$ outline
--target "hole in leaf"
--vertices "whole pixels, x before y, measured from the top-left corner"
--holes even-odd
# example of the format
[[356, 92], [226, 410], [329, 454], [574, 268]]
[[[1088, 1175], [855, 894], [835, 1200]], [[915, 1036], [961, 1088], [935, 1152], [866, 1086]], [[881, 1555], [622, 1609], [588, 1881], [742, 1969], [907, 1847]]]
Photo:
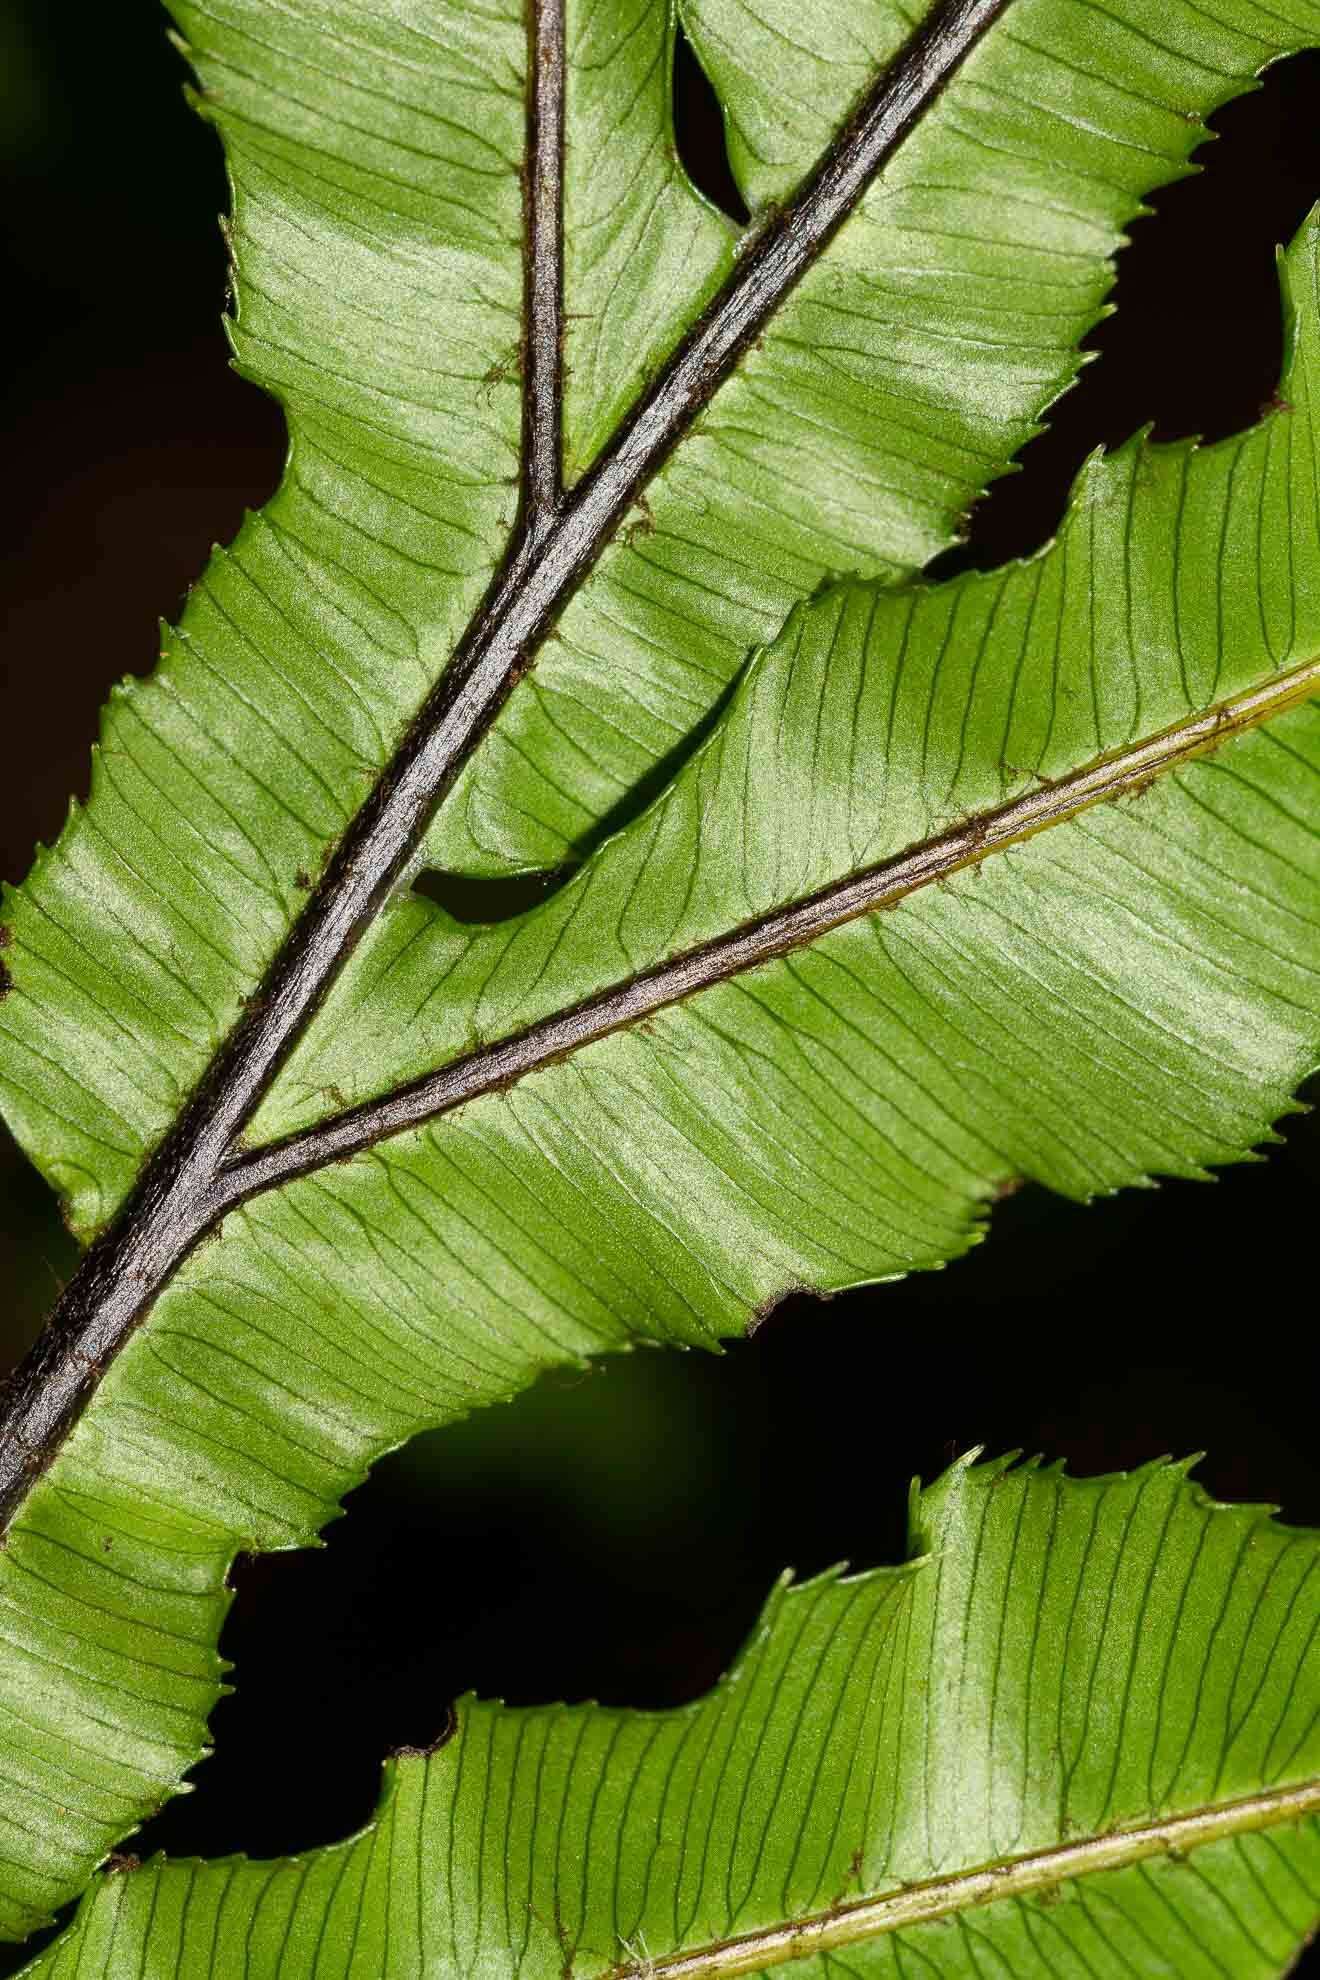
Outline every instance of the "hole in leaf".
[[1155, 192], [1117, 260], [1116, 310], [1084, 340], [1097, 355], [1049, 415], [1049, 427], [1019, 454], [1020, 471], [1001, 478], [972, 513], [968, 541], [935, 561], [929, 574], [941, 578], [968, 567], [991, 568], [1035, 549], [1057, 529], [1074, 475], [1097, 442], [1114, 448], [1149, 421], [1160, 441], [1196, 435], [1212, 441], [1253, 424], [1277, 387], [1283, 356], [1275, 249], [1291, 239], [1320, 192], [1320, 56], [1319, 52], [1294, 56], [1268, 71], [1259, 90], [1232, 101], [1209, 121], [1216, 136], [1195, 154], [1200, 172]]
[[1214, 1184], [1177, 1183], [1079, 1207], [1028, 1186], [995, 1207], [993, 1240], [947, 1270], [823, 1302], [796, 1295], [723, 1356], [645, 1351], [547, 1375], [531, 1392], [383, 1459], [317, 1550], [241, 1562], [223, 1643], [236, 1689], [214, 1714], [215, 1755], [196, 1770], [196, 1792], [176, 1800], [129, 1846], [135, 1853], [272, 1854], [341, 1838], [371, 1814], [387, 1749], [429, 1745], [445, 1730], [450, 1702], [467, 1689], [516, 1704], [593, 1697], [612, 1704], [666, 1707], [701, 1694], [729, 1663], [786, 1563], [805, 1576], [845, 1558], [859, 1567], [904, 1557], [907, 1479], [936, 1473], [971, 1443], [1061, 1455], [1081, 1474], [1129, 1466], [1164, 1452], [1210, 1451], [1197, 1475], [1219, 1497], [1282, 1503], [1291, 1522], [1320, 1516], [1320, 1460], [1313, 1429], [1315, 1328], [1282, 1349], [1241, 1338], [1241, 1314], [1260, 1308], [1262, 1264], [1252, 1233], [1269, 1232], [1268, 1284], [1284, 1324], [1285, 1286], [1308, 1285], [1320, 1117], [1294, 1117], [1267, 1163], [1233, 1168]]
[[714, 205], [739, 226], [747, 224], [750, 214], [735, 181], [729, 160], [722, 109], [714, 89], [698, 59], [680, 21], [675, 22], [672, 83], [672, 120], [678, 158], [693, 185]]

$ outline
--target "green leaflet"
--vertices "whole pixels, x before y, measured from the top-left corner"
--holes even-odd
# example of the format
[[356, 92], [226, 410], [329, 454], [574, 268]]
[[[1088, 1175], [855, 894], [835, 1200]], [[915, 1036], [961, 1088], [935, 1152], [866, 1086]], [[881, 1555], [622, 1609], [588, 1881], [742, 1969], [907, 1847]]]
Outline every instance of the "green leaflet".
[[[609, 437], [657, 363], [733, 264], [736, 229], [701, 198], [678, 165], [672, 130], [670, 85], [675, 21], [672, 8], [646, 0], [623, 0], [623, 5], [578, 5], [569, 11], [565, 127], [565, 479], [573, 483]], [[544, 735], [550, 753], [541, 766], [557, 784], [560, 745]], [[603, 754], [607, 770], [618, 747], [607, 734]], [[625, 576], [613, 596], [614, 609], [632, 588]], [[672, 658], [681, 663], [678, 629], [670, 640]], [[440, 827], [436, 849], [451, 844]], [[871, 75], [884, 58], [878, 49]]]
[[[1141, 439], [1086, 464], [1058, 541], [1031, 560], [935, 587], [841, 583], [793, 615], [778, 641], [755, 658], [713, 735], [642, 818], [616, 836], [552, 900], [504, 925], [468, 929], [417, 895], [401, 896], [371, 930], [253, 1126], [255, 1140], [307, 1127], [332, 1106], [360, 1102], [753, 919], [932, 837], [1320, 653], [1316, 406], [1320, 395], [1319, 224], [1304, 229], [1287, 264], [1289, 341], [1278, 414], [1214, 448], [1156, 447]], [[1309, 712], [1282, 727], [1291, 755], [1265, 737], [1145, 798], [1136, 816], [1094, 815], [979, 881], [953, 911], [913, 901], [916, 919], [943, 929], [940, 960], [908, 921], [829, 938], [825, 954], [853, 958], [913, 1041], [946, 1018], [984, 1070], [986, 1109], [964, 1090], [951, 1110], [999, 1148], [1033, 1092], [1047, 1117], [1067, 1056], [1043, 1044], [1006, 1064], [1010, 1018], [991, 993], [995, 965], [1042, 980], [1013, 932], [1043, 913], [1060, 922], [1049, 948], [1106, 979], [1115, 1007], [1103, 1030], [1126, 1060], [1117, 1084], [1127, 1097], [1092, 1138], [1064, 1136], [1059, 1119], [1011, 1159], [1056, 1187], [1084, 1196], [1148, 1169], [1184, 1173], [1237, 1154], [1278, 1107], [1284, 1089], [1249, 1100], [1241, 1010], [1224, 977], [1245, 967], [1214, 879], [1243, 865], [1213, 821], [1252, 840], [1238, 935], [1295, 970], [1284, 998], [1314, 1007], [1316, 865], [1307, 821], [1317, 725]], [[1090, 1083], [1089, 1106], [1069, 1096], [1062, 1118], [1086, 1122], [1105, 1077], [1089, 1046], [1072, 1065], [1077, 1090]], [[986, 1029], [938, 981], [971, 955]], [[1311, 1063], [1308, 1029], [1289, 1048], [1276, 1033], [1286, 1085]], [[1201, 1011], [1200, 1037], [1180, 1039], [1175, 1008]], [[1293, 866], [1270, 913], [1270, 860]], [[1206, 1080], [1212, 1035], [1232, 1080]], [[760, 977], [735, 992], [732, 1009], [764, 995]], [[916, 1201], [916, 1178], [903, 1179], [901, 1197]], [[670, 1036], [675, 1055], [698, 1046]]]
[[[257, 984], [303, 896], [450, 651], [504, 548], [516, 507], [524, 34], [519, 8], [217, 3], [177, 9], [226, 140], [235, 186], [239, 361], [288, 407], [293, 451], [282, 491], [203, 578], [154, 678], [119, 689], [107, 714], [91, 799], [3, 911], [14, 932], [17, 992], [2, 1011], [6, 1116], [85, 1234], [104, 1223]], [[435, 825], [428, 859], [491, 868], [553, 862], [703, 715], [748, 654], [830, 572], [909, 572], [950, 541], [958, 518], [1076, 369], [1076, 341], [1101, 307], [1112, 249], [1145, 190], [1182, 170], [1204, 115], [1277, 54], [1306, 43], [1318, 17], [1224, 0], [1222, 21], [1180, 0], [1150, 25], [1061, 0], [1013, 0], [1012, 18], [991, 32], [647, 492], [646, 502], [567, 607], [536, 668]], [[571, 10], [566, 231], [570, 449], [583, 453], [691, 316], [727, 259], [726, 229], [685, 190], [666, 156], [662, 8]], [[628, 197], [604, 213], [598, 159], [601, 122], [613, 133], [605, 163]], [[728, 79], [734, 117], [753, 83]], [[838, 18], [819, 8], [822, 47]]]
[[[20, 1937], [73, 1893], [203, 1753], [233, 1552], [309, 1543], [376, 1456], [419, 1429], [508, 1396], [547, 1366], [644, 1340], [711, 1346], [795, 1284], [834, 1287], [943, 1262], [977, 1239], [985, 1204], [1015, 1174], [1082, 1195], [1247, 1154], [1317, 1060], [1316, 709], [1284, 702], [1320, 648], [1314, 226], [1289, 261], [1301, 319], [1282, 412], [1221, 449], [1128, 450], [1089, 469], [1061, 542], [1031, 564], [931, 592], [909, 582], [1072, 374], [1122, 226], [1148, 187], [1183, 170], [1202, 116], [1277, 54], [1316, 38], [1317, 8], [1082, 6], [1075, 0], [1013, 0], [687, 434], [583, 582], [417, 857], [493, 871], [563, 856], [742, 678], [704, 750], [541, 911], [473, 934], [404, 893], [381, 918], [265, 1105], [255, 1136], [296, 1129], [955, 825], [1250, 690], [1282, 683], [1271, 723], [1167, 774], [1135, 804], [1082, 810], [971, 869], [614, 1033], [453, 1114], [237, 1207], [167, 1286], [13, 1522], [0, 1558], [0, 1929]], [[292, 461], [279, 496], [207, 570], [157, 673], [112, 700], [88, 805], [7, 902], [0, 1085], [7, 1117], [88, 1236], [109, 1220], [256, 987], [310, 885], [450, 654], [506, 546], [518, 503], [526, 34], [521, 8], [418, 0], [179, 0], [235, 179], [241, 362], [288, 406]], [[565, 141], [566, 461], [579, 472], [739, 255], [728, 226], [695, 198], [667, 150], [668, 12], [617, 0], [569, 8]], [[894, 10], [811, 7], [812, 59], [773, 120], [781, 16], [698, 1], [688, 25], [723, 94], [750, 204], [782, 198], [862, 83], [859, 36], [881, 61], [908, 27]]]
[[[428, 856], [441, 867], [488, 871], [558, 863], [704, 715], [754, 643], [774, 636], [791, 604], [837, 573], [908, 575], [953, 541], [972, 499], [1004, 468], [1078, 369], [1078, 340], [1103, 311], [1112, 255], [1146, 191], [1185, 173], [1204, 118], [1274, 56], [1315, 38], [1314, 6], [1169, 5], [1153, 27], [1145, 0], [1100, 8], [1070, 0], [1014, 0], [1011, 19], [987, 36], [649, 491], [646, 506], [565, 613], [526, 693], [512, 705], [433, 829]], [[925, 8], [831, 0], [793, 8], [789, 35], [760, 33], [743, 5], [697, 0], [682, 10], [694, 42], [721, 91], [731, 129], [763, 132], [765, 99], [815, 105], [807, 127], [785, 119], [794, 142], [770, 173], [746, 170], [736, 140], [732, 160], [753, 211], [790, 190], [861, 87], [892, 52]], [[667, 79], [651, 78], [657, 121]], [[760, 7], [772, 26], [786, 8]]]
[[[700, 1952], [822, 1916], [838, 1935], [814, 1971], [887, 1980], [1128, 1980], [1137, 1972], [1203, 1980], [1258, 1980], [1280, 1973], [1320, 1911], [1320, 1822], [1291, 1820], [1269, 1794], [1296, 1784], [1320, 1807], [1315, 1607], [1318, 1537], [1277, 1527], [1257, 1509], [1216, 1507], [1172, 1465], [1090, 1482], [1002, 1462], [955, 1468], [913, 1502], [913, 1566], [778, 1588], [737, 1665], [708, 1697], [676, 1712], [638, 1713], [583, 1706], [514, 1711], [466, 1700], [438, 1751], [392, 1759], [378, 1817], [346, 1845], [281, 1862], [159, 1863], [98, 1882], [69, 1933], [28, 1971], [55, 1980], [90, 1974], [135, 1980], [342, 1980], [416, 1974], [587, 1980], [623, 1968], [638, 1980], [686, 1951], [693, 1976], [719, 1971]], [[1222, 1835], [1111, 1869], [1043, 1864], [1038, 1889], [969, 1907], [968, 1873], [1059, 1848], [1113, 1847], [1125, 1829], [1218, 1809]], [[936, 1880], [931, 1921], [901, 1928], [863, 1903]]]
[[[376, 1456], [421, 1428], [509, 1395], [546, 1366], [643, 1340], [712, 1345], [793, 1284], [836, 1287], [944, 1261], [976, 1239], [984, 1204], [1015, 1174], [1079, 1195], [1240, 1157], [1265, 1135], [1316, 1054], [1316, 805], [1320, 712], [1311, 703], [1169, 775], [1131, 804], [1095, 808], [750, 974], [740, 975], [427, 1126], [246, 1204], [176, 1274], [12, 1527], [0, 1574], [11, 1621], [0, 1683], [15, 1794], [1, 1810], [17, 1928], [154, 1807], [200, 1752], [220, 1673], [213, 1653], [231, 1552], [309, 1543]], [[1317, 227], [1309, 225], [1288, 264], [1303, 309], [1288, 381], [1291, 411], [1214, 450], [1132, 448], [1089, 469], [1069, 531], [1050, 552], [1006, 574], [898, 596], [846, 585], [805, 611], [753, 669], [702, 756], [557, 899], [517, 923], [461, 936], [434, 908], [404, 902], [388, 917], [305, 1047], [363, 1066], [370, 1091], [407, 1066], [409, 960], [428, 932], [441, 948], [423, 963], [460, 1035], [428, 1034], [426, 1052], [442, 1057], [478, 1022], [495, 1032], [607, 977], [894, 847], [982, 802], [1127, 740], [1139, 715], [1155, 727], [1316, 652], [1320, 575], [1314, 502]], [[1020, 670], [968, 643], [941, 639], [955, 612], [970, 630], [998, 627]], [[299, 1108], [324, 1076], [296, 1060], [269, 1105]], [[752, 748], [790, 828], [778, 837], [746, 774]], [[1263, 550], [1292, 517], [1288, 563]], [[902, 673], [889, 615], [911, 624]]]
[[[851, 110], [877, 60], [891, 59], [909, 31], [909, 16], [890, 0], [859, 0], [852, 6], [832, 4], [805, 11], [790, 0], [685, 0], [683, 22], [725, 108], [726, 139], [735, 180], [753, 211], [787, 195], [820, 151], [834, 125]], [[1025, 197], [1044, 189], [1031, 183], [1031, 144], [1016, 147], [1011, 168]], [[998, 125], [1011, 116], [1009, 103], [982, 98], [980, 105]], [[967, 188], [976, 196], [987, 161], [983, 154]], [[951, 128], [963, 135], [960, 121]]]

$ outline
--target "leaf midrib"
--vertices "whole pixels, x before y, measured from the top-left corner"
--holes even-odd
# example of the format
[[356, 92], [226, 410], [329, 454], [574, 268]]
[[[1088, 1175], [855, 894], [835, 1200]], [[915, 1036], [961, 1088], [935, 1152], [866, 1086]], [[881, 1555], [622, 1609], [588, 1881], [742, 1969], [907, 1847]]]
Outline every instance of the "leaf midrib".
[[599, 559], [625, 513], [766, 323], [1009, 0], [940, 0], [875, 84], [796, 194], [760, 228], [724, 284], [567, 500], [546, 450], [558, 432], [562, 383], [562, 296], [534, 249], [539, 228], [559, 269], [563, 211], [547, 211], [559, 197], [562, 164], [563, 0], [531, 0], [526, 209], [525, 392], [520, 520], [490, 591], [394, 756], [340, 840], [319, 883], [243, 1013], [107, 1230], [93, 1243], [28, 1357], [6, 1384], [0, 1410], [0, 1535], [78, 1418], [109, 1364], [185, 1259], [232, 1201], [221, 1172], [237, 1141], [469, 758], [488, 732], [568, 596]]
[[883, 909], [1102, 804], [1142, 793], [1149, 783], [1320, 694], [1320, 656], [1298, 664], [1159, 732], [1110, 752], [1005, 804], [967, 816], [943, 832], [619, 981], [594, 995], [451, 1060], [441, 1069], [372, 1100], [325, 1117], [312, 1127], [230, 1158], [219, 1175], [225, 1209], [426, 1123], [713, 987], [817, 941], [837, 927]]
[[1075, 1880], [1136, 1865], [1163, 1856], [1177, 1861], [1200, 1847], [1320, 1816], [1320, 1778], [1234, 1800], [1211, 1804], [1173, 1816], [1091, 1836], [899, 1888], [880, 1896], [842, 1901], [826, 1909], [670, 1955], [631, 1960], [609, 1968], [600, 1980], [724, 1980], [838, 1949], [998, 1903], [1056, 1891]]

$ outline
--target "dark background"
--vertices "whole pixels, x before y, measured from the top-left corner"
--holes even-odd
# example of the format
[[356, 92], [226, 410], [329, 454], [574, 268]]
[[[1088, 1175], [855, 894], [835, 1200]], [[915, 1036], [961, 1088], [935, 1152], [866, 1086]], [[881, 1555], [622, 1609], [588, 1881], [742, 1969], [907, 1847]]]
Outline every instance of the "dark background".
[[[436, 1736], [452, 1696], [469, 1687], [521, 1703], [569, 1696], [649, 1706], [686, 1699], [710, 1684], [739, 1643], [777, 1571], [900, 1557], [906, 1484], [975, 1442], [1061, 1454], [1082, 1473], [1205, 1448], [1200, 1476], [1219, 1496], [1278, 1502], [1293, 1522], [1320, 1522], [1313, 1266], [1320, 1146], [1314, 1118], [1300, 1117], [1266, 1163], [1077, 1210], [1028, 1189], [999, 1208], [991, 1242], [944, 1273], [826, 1303], [797, 1299], [722, 1359], [646, 1353], [545, 1382], [513, 1406], [419, 1443], [381, 1466], [319, 1551], [241, 1564], [225, 1643], [240, 1688], [215, 1717], [218, 1752], [144, 1840], [175, 1851], [275, 1853], [338, 1838], [370, 1813], [384, 1750]], [[230, 372], [219, 322], [227, 282], [216, 219], [226, 196], [215, 140], [188, 113], [156, 0], [0, 0], [0, 377], [5, 435], [0, 876], [21, 879], [35, 841], [56, 835], [71, 790], [85, 790], [88, 749], [108, 683], [153, 662], [158, 614], [173, 615], [206, 556], [276, 484], [283, 445], [279, 414]], [[1118, 314], [1095, 334], [1096, 361], [978, 516], [967, 555], [991, 564], [1048, 536], [1084, 453], [1153, 419], [1160, 436], [1225, 433], [1252, 420], [1277, 381], [1281, 339], [1273, 254], [1320, 193], [1320, 58], [1279, 66], [1258, 93], [1221, 113], [1204, 174], [1160, 194], [1121, 258]], [[73, 1255], [44, 1188], [0, 1142], [0, 1362], [16, 1357], [35, 1330]], [[730, 199], [717, 124], [690, 57], [679, 66], [681, 145], [715, 196]]]

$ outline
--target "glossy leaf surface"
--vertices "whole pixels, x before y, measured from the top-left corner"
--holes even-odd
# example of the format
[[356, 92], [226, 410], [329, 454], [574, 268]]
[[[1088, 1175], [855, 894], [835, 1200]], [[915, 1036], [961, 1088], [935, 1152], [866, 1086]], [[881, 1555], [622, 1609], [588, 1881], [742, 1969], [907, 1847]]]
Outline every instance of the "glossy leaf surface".
[[[812, 8], [811, 56], [789, 77], [781, 10], [693, 0], [687, 27], [722, 96], [752, 224], [742, 239], [688, 187], [669, 147], [670, 12], [635, 0], [532, 15], [548, 54], [531, 89], [522, 10], [400, 0], [180, 0], [177, 10], [235, 172], [240, 362], [288, 407], [292, 460], [279, 495], [207, 569], [156, 673], [112, 700], [88, 803], [5, 906], [0, 1088], [8, 1118], [94, 1248], [84, 1331], [55, 1336], [74, 1406], [45, 1420], [39, 1381], [3, 1461], [7, 1530], [0, 1560], [0, 1925], [22, 1937], [173, 1791], [204, 1750], [233, 1554], [309, 1543], [375, 1458], [416, 1431], [510, 1396], [546, 1367], [641, 1342], [713, 1346], [795, 1286], [835, 1288], [946, 1262], [976, 1240], [995, 1194], [1022, 1175], [1079, 1198], [1248, 1156], [1320, 1058], [1320, 716], [1317, 227], [1305, 227], [1286, 263], [1290, 354], [1278, 401], [1255, 430], [1212, 449], [1129, 447], [1087, 466], [1061, 538], [1029, 563], [931, 588], [915, 577], [1069, 378], [1140, 194], [1183, 169], [1203, 116], [1275, 56], [1320, 34], [1316, 7], [1077, 6], [1076, 0], [951, 0], [920, 29], [888, 6]], [[508, 627], [557, 554], [559, 585], [427, 794], [409, 726], [501, 612]], [[428, 863], [488, 871], [557, 860], [590, 842], [581, 870], [539, 907], [505, 924], [465, 929], [407, 884]], [[791, 282], [764, 275], [856, 138], [896, 75], [916, 106]], [[208, 1171], [198, 1106], [224, 1110], [233, 1043], [264, 1022], [318, 942], [330, 960]], [[417, 774], [417, 827], [351, 917], [358, 829]], [[668, 369], [749, 295], [762, 315], [681, 405]], [[562, 248], [564, 377], [537, 376], [537, 268]], [[674, 428], [616, 515], [596, 498], [659, 405]], [[196, 1172], [180, 1235], [94, 1277]], [[701, 723], [709, 729], [635, 817], [638, 787]], [[563, 159], [551, 219], [535, 198]]]
[[[47, 1980], [81, 1975], [320, 1980], [407, 1974], [627, 1975], [753, 1971], [784, 1959], [792, 1927], [825, 1935], [821, 1952], [791, 1961], [795, 1974], [1125, 1980], [1135, 1973], [1250, 1980], [1279, 1974], [1320, 1909], [1320, 1749], [1313, 1701], [1319, 1648], [1304, 1616], [1320, 1566], [1316, 1537], [1279, 1529], [1257, 1510], [1214, 1508], [1174, 1465], [1094, 1482], [998, 1463], [955, 1470], [913, 1502], [913, 1566], [779, 1588], [737, 1665], [709, 1696], [681, 1710], [646, 1715], [585, 1706], [513, 1711], [465, 1699], [441, 1748], [392, 1759], [377, 1820], [345, 1846], [286, 1862], [152, 1865], [107, 1879], [84, 1904], [73, 1930], [34, 1969]], [[977, 1875], [997, 1866], [998, 1894]]]

